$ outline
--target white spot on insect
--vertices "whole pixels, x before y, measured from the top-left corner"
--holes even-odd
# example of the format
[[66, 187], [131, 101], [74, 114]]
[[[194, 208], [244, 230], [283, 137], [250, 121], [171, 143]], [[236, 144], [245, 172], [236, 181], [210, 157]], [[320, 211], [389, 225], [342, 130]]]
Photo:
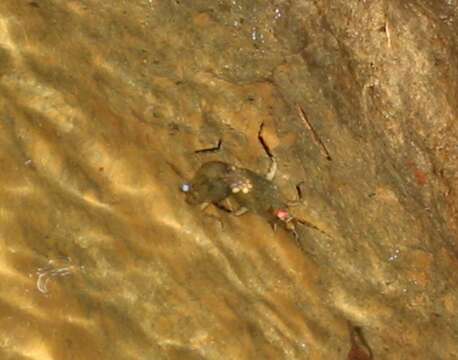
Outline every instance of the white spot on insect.
[[400, 251], [399, 249], [395, 249], [394, 254], [393, 253], [390, 257], [389, 255], [388, 261], [392, 262], [398, 259], [400, 255]]
[[180, 188], [182, 192], [189, 192], [191, 189], [191, 185], [187, 183], [183, 183]]

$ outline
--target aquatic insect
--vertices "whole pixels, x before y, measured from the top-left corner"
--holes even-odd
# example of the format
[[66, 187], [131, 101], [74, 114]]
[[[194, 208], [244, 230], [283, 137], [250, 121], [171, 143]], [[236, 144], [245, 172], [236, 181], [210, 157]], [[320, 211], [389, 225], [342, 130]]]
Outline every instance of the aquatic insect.
[[222, 208], [222, 202], [228, 199], [234, 199], [239, 207], [234, 213], [237, 217], [250, 211], [263, 217], [276, 229], [277, 225], [281, 225], [298, 237], [295, 227], [295, 223], [299, 221], [290, 214], [288, 207], [288, 203], [284, 198], [276, 185], [272, 182], [277, 170], [277, 164], [274, 158], [272, 158], [272, 163], [269, 170], [265, 176], [260, 175], [250, 170], [220, 161], [212, 161], [205, 163], [198, 169], [190, 183], [185, 183], [181, 185], [181, 189], [186, 195], [186, 202], [196, 205], [201, 204], [202, 209], [211, 203]]
[[[297, 225], [301, 224], [315, 230], [332, 239], [332, 236], [310, 222], [293, 216], [289, 210], [289, 206], [297, 205], [297, 201], [287, 201], [278, 188], [272, 181], [277, 171], [277, 164], [275, 158], [271, 156], [272, 163], [266, 175], [262, 176], [250, 170], [220, 161], [211, 161], [203, 164], [196, 172], [192, 180], [188, 183], [183, 183], [180, 188], [186, 195], [186, 200], [189, 204], [196, 205], [200, 204], [203, 211], [209, 204], [213, 204], [219, 208], [231, 212], [237, 216], [250, 212], [260, 215], [270, 223], [275, 231], [278, 225], [292, 233], [298, 246], [303, 250], [297, 230]], [[240, 208], [234, 211], [228, 209], [222, 203], [228, 199], [234, 199]]]
[[36, 286], [39, 291], [44, 294], [48, 293], [48, 283], [51, 278], [64, 277], [68, 276], [74, 273], [79, 268], [73, 264], [71, 259], [67, 257], [68, 258], [53, 259], [49, 260], [47, 266], [42, 268], [38, 268], [36, 273], [37, 275], [37, 279]]

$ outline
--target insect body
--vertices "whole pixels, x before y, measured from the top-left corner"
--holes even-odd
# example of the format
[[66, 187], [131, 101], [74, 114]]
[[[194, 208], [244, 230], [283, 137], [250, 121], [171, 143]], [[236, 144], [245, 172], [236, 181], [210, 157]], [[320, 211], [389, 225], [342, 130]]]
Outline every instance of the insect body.
[[284, 225], [289, 230], [294, 230], [291, 220], [293, 219], [288, 210], [287, 204], [276, 185], [271, 181], [275, 174], [277, 165], [273, 159], [271, 168], [266, 176], [262, 176], [250, 170], [232, 165], [224, 162], [216, 161], [207, 162], [200, 167], [189, 184], [183, 184], [181, 188], [186, 194], [186, 199], [189, 204], [201, 204], [205, 205], [211, 203], [218, 205], [224, 200], [230, 198], [234, 199], [240, 207], [234, 214], [241, 215], [249, 211], [253, 212], [263, 217], [275, 227], [279, 223]]

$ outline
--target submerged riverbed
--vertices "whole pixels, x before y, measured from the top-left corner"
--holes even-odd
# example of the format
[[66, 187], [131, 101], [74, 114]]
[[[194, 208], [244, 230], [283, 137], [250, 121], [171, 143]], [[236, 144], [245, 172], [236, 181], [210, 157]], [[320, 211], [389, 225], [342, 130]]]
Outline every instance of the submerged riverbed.
[[[458, 145], [458, 38], [456, 1], [320, 1], [200, 0], [196, 1], [3, 0], [0, 4], [0, 359], [346, 359], [352, 347], [351, 334], [358, 337], [362, 351], [379, 359], [458, 359], [457, 235]], [[298, 200], [291, 213], [313, 226], [300, 226], [301, 250], [289, 232], [273, 230], [266, 220], [251, 213], [239, 217], [212, 206], [203, 211], [186, 203], [179, 186], [190, 179], [201, 164], [216, 159], [262, 173], [267, 171], [272, 155], [279, 161], [275, 182], [287, 199]]]

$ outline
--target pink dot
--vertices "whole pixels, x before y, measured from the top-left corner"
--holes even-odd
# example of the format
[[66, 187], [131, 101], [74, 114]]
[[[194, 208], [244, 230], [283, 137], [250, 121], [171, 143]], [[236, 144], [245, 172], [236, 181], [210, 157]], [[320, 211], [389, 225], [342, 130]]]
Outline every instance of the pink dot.
[[290, 217], [289, 212], [287, 210], [283, 209], [279, 209], [275, 211], [275, 216], [281, 220], [285, 221], [286, 220]]

